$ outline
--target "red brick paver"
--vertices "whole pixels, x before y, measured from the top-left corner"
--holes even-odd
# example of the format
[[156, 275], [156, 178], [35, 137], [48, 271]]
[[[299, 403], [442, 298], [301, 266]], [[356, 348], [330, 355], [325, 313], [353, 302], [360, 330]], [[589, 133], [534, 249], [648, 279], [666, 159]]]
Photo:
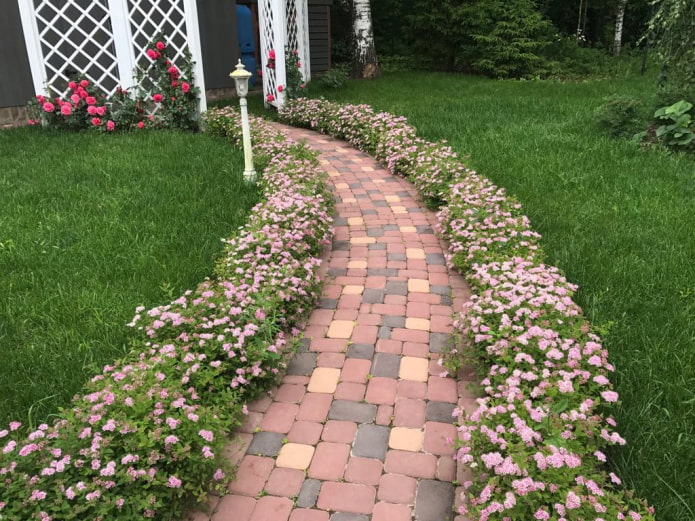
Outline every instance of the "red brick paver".
[[[423, 207], [412, 185], [345, 143], [313, 132], [282, 127], [293, 139], [308, 141], [308, 145], [319, 152], [319, 159], [335, 188], [334, 244], [325, 254], [322, 269], [326, 282], [319, 306], [311, 315], [304, 332], [306, 347], [301, 357], [301, 370], [290, 370], [276, 390], [248, 405], [250, 411], [242, 428], [245, 449], [253, 438], [255, 455], [232, 454], [241, 462], [235, 480], [210, 514], [195, 513], [195, 518], [216, 521], [328, 521], [333, 513], [371, 516], [371, 521], [409, 521], [415, 518], [415, 499], [426, 502], [417, 491], [422, 480], [437, 480], [449, 484], [466, 470], [457, 467], [449, 440], [456, 436], [456, 429], [445, 413], [456, 405], [472, 411], [478, 405], [466, 386], [442, 375], [437, 362], [444, 337], [452, 332], [452, 314], [460, 311], [470, 293], [463, 278], [445, 267], [443, 244], [434, 234], [435, 215]], [[277, 453], [289, 442], [313, 455], [306, 471], [276, 466]], [[403, 434], [414, 433], [421, 437], [401, 451], [389, 445], [402, 446]]]

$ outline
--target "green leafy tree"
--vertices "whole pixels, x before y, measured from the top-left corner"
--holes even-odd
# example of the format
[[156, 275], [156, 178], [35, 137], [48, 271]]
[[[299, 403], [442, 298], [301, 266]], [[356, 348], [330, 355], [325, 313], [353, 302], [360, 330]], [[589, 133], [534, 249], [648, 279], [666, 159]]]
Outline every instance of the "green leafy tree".
[[484, 25], [471, 34], [475, 44], [475, 57], [472, 62], [473, 70], [495, 77], [524, 77], [540, 75], [549, 72], [550, 65], [541, 54], [542, 49], [548, 45], [551, 37], [555, 31], [553, 25], [537, 10], [534, 0], [494, 0], [480, 3], [490, 21], [489, 25]]
[[646, 38], [655, 42], [661, 58], [668, 81], [674, 85], [691, 86], [695, 85], [695, 2], [691, 0], [656, 0], [652, 3], [657, 7], [655, 14], [649, 22]]

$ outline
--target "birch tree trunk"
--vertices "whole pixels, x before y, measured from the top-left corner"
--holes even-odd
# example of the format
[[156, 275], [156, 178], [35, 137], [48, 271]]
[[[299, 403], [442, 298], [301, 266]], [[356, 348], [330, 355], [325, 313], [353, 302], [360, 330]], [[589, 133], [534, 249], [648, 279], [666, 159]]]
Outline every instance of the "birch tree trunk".
[[623, 27], [623, 23], [625, 11], [627, 0], [619, 0], [617, 8], [614, 37], [613, 52], [614, 56], [619, 56], [621, 50]]
[[353, 33], [352, 37], [353, 59], [351, 74], [352, 78], [374, 78], [379, 74], [379, 70], [375, 48], [372, 20], [370, 0], [351, 0], [352, 11]]

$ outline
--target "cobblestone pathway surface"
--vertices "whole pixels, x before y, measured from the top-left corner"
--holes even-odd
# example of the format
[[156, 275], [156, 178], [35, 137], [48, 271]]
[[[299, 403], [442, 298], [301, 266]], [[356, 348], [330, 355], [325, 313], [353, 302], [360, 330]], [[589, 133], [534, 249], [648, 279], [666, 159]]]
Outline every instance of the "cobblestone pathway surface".
[[475, 403], [463, 382], [441, 376], [437, 360], [452, 331], [451, 313], [460, 309], [468, 294], [463, 278], [447, 270], [444, 256], [445, 246], [434, 234], [435, 215], [420, 204], [415, 188], [348, 144], [313, 132], [283, 127], [296, 140], [308, 139], [309, 146], [320, 152], [320, 161], [334, 183], [337, 205], [334, 242], [326, 253], [323, 270], [328, 279], [317, 309], [313, 312], [304, 333], [304, 346], [291, 362], [281, 385], [269, 396], [252, 403], [241, 434], [241, 443], [230, 456], [239, 463], [238, 475], [225, 496], [214, 500], [212, 516], [198, 515], [195, 519], [218, 521], [442, 521], [455, 518], [452, 509], [456, 494], [457, 468], [449, 440], [457, 436], [451, 413], [458, 404], [468, 409]]

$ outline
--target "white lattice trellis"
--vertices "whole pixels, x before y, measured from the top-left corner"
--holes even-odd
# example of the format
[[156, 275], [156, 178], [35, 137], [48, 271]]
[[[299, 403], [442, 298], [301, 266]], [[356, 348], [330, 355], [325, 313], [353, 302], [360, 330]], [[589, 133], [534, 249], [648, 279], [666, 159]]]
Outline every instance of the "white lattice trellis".
[[[85, 76], [107, 94], [113, 94], [118, 86], [131, 87], [135, 84], [134, 70], [137, 65], [144, 65], [147, 60], [145, 53], [148, 43], [160, 33], [167, 35], [169, 47], [175, 51], [175, 62], [188, 50], [196, 63], [194, 71], [196, 84], [205, 92], [201, 50], [198, 25], [196, 0], [18, 0], [27, 49], [36, 93], [42, 93], [49, 87], [58, 95], [66, 93], [68, 81], [78, 73]], [[200, 101], [200, 111], [207, 109], [204, 93]]]
[[[306, 82], [310, 81], [310, 62], [307, 0], [259, 0], [259, 17], [262, 63], [263, 90], [267, 100], [268, 95], [272, 95], [274, 99], [265, 103], [279, 108], [283, 105], [285, 98], [284, 92], [278, 92], [277, 87], [286, 84], [285, 59], [286, 49], [297, 51], [302, 64], [301, 71]], [[275, 53], [274, 68], [268, 68], [268, 60], [271, 50]]]

